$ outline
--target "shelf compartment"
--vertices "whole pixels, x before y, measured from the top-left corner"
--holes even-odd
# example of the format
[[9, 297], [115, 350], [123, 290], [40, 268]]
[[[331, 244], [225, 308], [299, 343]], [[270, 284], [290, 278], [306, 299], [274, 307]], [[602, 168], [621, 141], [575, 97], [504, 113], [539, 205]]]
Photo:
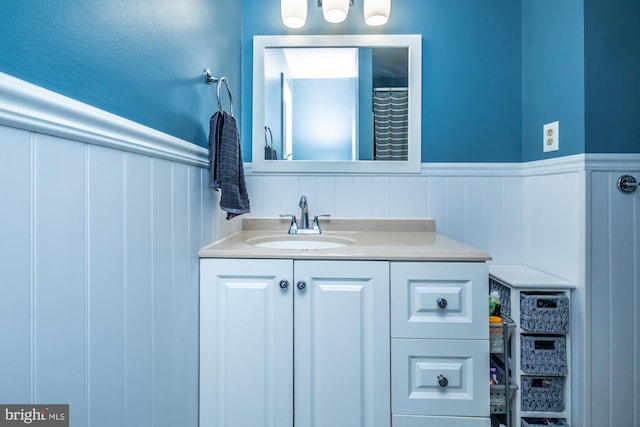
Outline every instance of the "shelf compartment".
[[[500, 363], [503, 361], [496, 362], [496, 360], [492, 358], [491, 368], [495, 371], [497, 378], [497, 384], [490, 385], [490, 414], [506, 414], [508, 409], [507, 400], [507, 388], [508, 390], [508, 397], [510, 403], [518, 387], [516, 384], [512, 383], [506, 375], [504, 370]], [[508, 380], [508, 387], [506, 383]]]
[[[500, 384], [496, 385], [490, 385], [490, 414], [506, 414], [506, 389], [504, 384]], [[509, 400], [511, 400], [514, 394], [518, 387], [516, 384], [510, 383], [508, 389], [509, 387]]]
[[514, 321], [507, 316], [503, 315], [502, 318], [502, 322], [498, 323], [490, 323], [490, 353], [505, 353], [505, 344], [508, 348], [508, 343], [512, 332], [516, 325]]

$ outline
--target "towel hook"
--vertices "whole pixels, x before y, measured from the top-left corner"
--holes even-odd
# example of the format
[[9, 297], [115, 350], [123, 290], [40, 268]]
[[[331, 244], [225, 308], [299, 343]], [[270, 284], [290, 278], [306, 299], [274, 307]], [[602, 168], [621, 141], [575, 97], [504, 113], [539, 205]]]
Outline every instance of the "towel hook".
[[265, 130], [265, 146], [269, 147], [273, 147], [273, 137], [272, 132], [269, 126], [264, 126]]
[[205, 69], [203, 72], [203, 76], [205, 77], [207, 84], [217, 83], [217, 87], [216, 90], [218, 107], [220, 112], [224, 111], [223, 110], [221, 99], [221, 83], [225, 83], [224, 84], [227, 90], [228, 95], [230, 104], [230, 113], [232, 117], [234, 115], [233, 108], [233, 102], [231, 90], [228, 81], [227, 77], [216, 77], [212, 75], [209, 69]]

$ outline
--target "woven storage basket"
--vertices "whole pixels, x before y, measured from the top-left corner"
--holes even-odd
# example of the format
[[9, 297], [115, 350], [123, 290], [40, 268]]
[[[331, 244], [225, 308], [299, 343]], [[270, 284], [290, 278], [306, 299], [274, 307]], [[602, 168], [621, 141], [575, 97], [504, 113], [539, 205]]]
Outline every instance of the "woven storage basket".
[[521, 295], [520, 307], [521, 313], [521, 328], [526, 331], [530, 332], [549, 333], [569, 333], [569, 300], [566, 294], [562, 293], [555, 294], [545, 293], [523, 293]]
[[566, 338], [563, 336], [541, 336], [521, 335], [521, 371], [531, 374], [564, 375], [568, 374], [567, 365]]
[[[569, 427], [565, 419], [552, 419], [526, 418], [522, 418], [521, 423], [521, 427], [545, 426], [560, 426]], [[550, 421], [554, 424], [550, 424], [546, 421]]]
[[490, 277], [489, 282], [489, 289], [490, 293], [496, 290], [500, 296], [501, 304], [501, 313], [511, 317], [511, 291], [508, 287]]
[[526, 376], [521, 376], [521, 410], [526, 411], [551, 412], [560, 412], [564, 410], [564, 377]]

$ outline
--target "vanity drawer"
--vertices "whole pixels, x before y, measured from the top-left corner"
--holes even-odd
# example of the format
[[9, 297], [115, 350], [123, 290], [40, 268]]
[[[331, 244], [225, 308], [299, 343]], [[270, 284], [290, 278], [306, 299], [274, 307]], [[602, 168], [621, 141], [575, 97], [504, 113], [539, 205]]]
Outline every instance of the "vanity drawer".
[[491, 427], [491, 423], [489, 418], [463, 417], [446, 417], [424, 416], [417, 416], [395, 415], [392, 418], [392, 427], [476, 427]]
[[392, 262], [391, 267], [391, 333], [393, 338], [488, 339], [489, 330], [487, 318], [488, 314], [488, 266], [484, 263], [463, 263], [449, 262], [445, 263], [425, 262]]
[[489, 344], [487, 340], [442, 340], [420, 339], [392, 339], [391, 347], [392, 353], [392, 415], [425, 415], [446, 416], [489, 417], [489, 383], [487, 374], [489, 363]]

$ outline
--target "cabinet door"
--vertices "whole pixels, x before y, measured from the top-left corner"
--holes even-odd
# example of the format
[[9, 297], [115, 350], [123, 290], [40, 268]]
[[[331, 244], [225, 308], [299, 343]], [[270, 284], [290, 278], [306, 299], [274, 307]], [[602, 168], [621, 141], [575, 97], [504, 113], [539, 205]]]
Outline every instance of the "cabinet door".
[[397, 338], [433, 338], [456, 339], [488, 339], [489, 330], [488, 323], [488, 271], [486, 263], [399, 263], [391, 263], [391, 319], [392, 337]]
[[284, 427], [293, 425], [293, 367], [291, 357], [293, 350], [292, 298], [294, 289], [290, 286], [282, 290], [279, 282], [284, 279], [292, 283], [292, 260], [203, 259], [201, 263], [200, 342], [200, 427], [211, 427], [250, 426], [255, 427]]
[[295, 329], [295, 427], [388, 427], [390, 423], [390, 350], [389, 327], [389, 271], [387, 262], [329, 261], [296, 261], [294, 266], [296, 283], [302, 281], [306, 283], [304, 290], [295, 289], [294, 307]]

